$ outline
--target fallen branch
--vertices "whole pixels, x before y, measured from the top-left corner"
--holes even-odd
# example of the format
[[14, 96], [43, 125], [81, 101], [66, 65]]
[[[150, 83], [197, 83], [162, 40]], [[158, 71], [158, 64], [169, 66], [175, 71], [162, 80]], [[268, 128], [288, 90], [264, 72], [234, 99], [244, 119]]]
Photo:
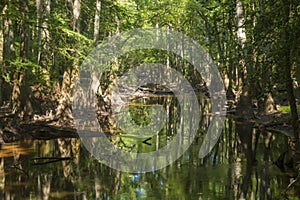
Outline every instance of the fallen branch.
[[[41, 165], [48, 164], [61, 161], [67, 160], [71, 160], [73, 158], [69, 157], [37, 157], [39, 158], [34, 158], [32, 159], [33, 163], [33, 165]], [[38, 162], [40, 160], [47, 160], [49, 161], [44, 161]]]

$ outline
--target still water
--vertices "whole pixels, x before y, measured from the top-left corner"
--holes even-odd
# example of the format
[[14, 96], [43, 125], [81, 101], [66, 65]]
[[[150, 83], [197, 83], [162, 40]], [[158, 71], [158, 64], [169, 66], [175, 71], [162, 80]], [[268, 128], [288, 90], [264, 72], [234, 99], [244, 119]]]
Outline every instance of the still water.
[[[79, 139], [27, 140], [2, 145], [0, 151], [0, 199], [143, 199], [272, 199], [297, 199], [300, 195], [299, 184], [284, 193], [291, 179], [290, 174], [281, 172], [273, 163], [287, 148], [287, 138], [283, 135], [268, 133], [263, 133], [251, 126], [254, 124], [237, 122], [230, 118], [226, 118], [225, 127], [217, 143], [207, 157], [199, 159], [199, 150], [211, 116], [206, 113], [207, 109], [203, 105], [199, 130], [190, 147], [180, 158], [170, 165], [160, 170], [144, 173], [126, 173], [110, 168], [96, 160], [86, 149]], [[154, 139], [144, 142], [139, 138], [132, 137], [128, 134], [119, 134], [115, 136], [108, 136], [112, 143], [129, 152], [145, 152], [152, 151], [163, 146], [175, 136], [176, 127], [174, 124], [178, 122], [176, 118], [176, 103], [166, 97], [168, 119], [166, 124]], [[132, 103], [130, 112], [136, 124], [147, 123], [147, 108], [137, 102]]]
[[[237, 150], [237, 155], [230, 157], [225, 139], [223, 135], [214, 151], [204, 159], [198, 159], [198, 146], [196, 141], [179, 160], [165, 168], [154, 172], [133, 174], [121, 172], [112, 169], [100, 163], [91, 156], [80, 143], [79, 139], [72, 139], [41, 141], [24, 141], [2, 145], [0, 152], [1, 159], [0, 168], [0, 183], [1, 199], [239, 199], [246, 176], [250, 174], [247, 193], [247, 199], [257, 199], [262, 196], [268, 196], [274, 199], [280, 199], [284, 197], [283, 193], [290, 180], [290, 178], [269, 161], [264, 160], [264, 144], [259, 143], [256, 154], [257, 162], [251, 169], [247, 168], [245, 156], [243, 150]], [[273, 159], [279, 156], [279, 150], [284, 147], [284, 137], [274, 136], [273, 146], [270, 155]], [[288, 192], [289, 197], [295, 197], [300, 195], [299, 189], [295, 187]], [[71, 157], [70, 160], [54, 160], [61, 157], [66, 158]]]

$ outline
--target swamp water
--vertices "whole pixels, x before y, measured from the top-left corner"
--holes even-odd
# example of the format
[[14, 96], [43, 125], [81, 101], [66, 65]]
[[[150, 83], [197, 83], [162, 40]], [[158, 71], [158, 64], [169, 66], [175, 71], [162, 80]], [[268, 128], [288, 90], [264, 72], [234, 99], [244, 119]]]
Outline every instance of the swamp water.
[[[4, 144], [0, 147], [0, 199], [145, 199], [240, 199], [246, 193], [245, 199], [283, 199], [287, 196], [291, 199], [297, 199], [300, 195], [299, 185], [292, 188], [285, 195], [284, 192], [291, 179], [286, 173], [282, 173], [273, 163], [286, 148], [287, 139], [284, 135], [274, 134], [268, 135], [261, 133], [250, 124], [238, 123], [226, 117], [225, 127], [217, 143], [209, 155], [199, 160], [199, 150], [211, 117], [209, 113], [209, 104], [204, 102], [200, 107], [201, 116], [199, 130], [190, 147], [180, 158], [170, 165], [162, 169], [146, 173], [126, 173], [110, 168], [96, 160], [85, 148], [80, 139], [28, 140]], [[178, 118], [177, 105], [169, 95], [161, 98], [155, 98], [151, 100], [143, 98], [131, 103], [129, 110], [132, 120], [140, 126], [150, 123], [147, 114], [149, 105], [160, 103], [165, 106], [167, 116], [166, 123], [159, 133], [146, 142], [142, 139], [129, 135], [131, 133], [108, 136], [111, 142], [121, 149], [131, 152], [150, 152], [162, 147], [168, 143], [176, 134]], [[255, 136], [258, 145], [253, 144], [253, 135]], [[271, 141], [270, 146], [266, 145], [266, 140]]]

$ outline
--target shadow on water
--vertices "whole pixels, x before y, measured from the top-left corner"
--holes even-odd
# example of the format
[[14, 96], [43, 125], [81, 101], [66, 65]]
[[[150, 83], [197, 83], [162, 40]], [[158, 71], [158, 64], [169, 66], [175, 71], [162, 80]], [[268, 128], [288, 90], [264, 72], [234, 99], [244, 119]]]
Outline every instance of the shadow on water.
[[[197, 135], [189, 149], [176, 161], [171, 165], [159, 170], [147, 173], [138, 173], [134, 174], [122, 172], [112, 169], [100, 163], [92, 157], [78, 139], [66, 139], [23, 141], [1, 145], [0, 152], [0, 193], [1, 199], [281, 199], [287, 197], [299, 198], [300, 192], [296, 186], [290, 190], [288, 194], [282, 194], [290, 181], [290, 177], [280, 171], [273, 163], [287, 147], [287, 138], [282, 135], [263, 132], [253, 127], [252, 123], [235, 121], [228, 117], [225, 122], [225, 128], [218, 142], [209, 155], [202, 159], [198, 157], [201, 145], [211, 118], [209, 114], [210, 105], [206, 102], [200, 105], [201, 114], [200, 127]], [[171, 97], [162, 99], [142, 100], [147, 104], [159, 103], [164, 105], [167, 112], [167, 123], [162, 129], [157, 138], [147, 141], [149, 144], [144, 143], [139, 139], [133, 137], [119, 136], [108, 136], [115, 145], [128, 151], [145, 152], [151, 151], [166, 145], [174, 136], [177, 129], [178, 115], [177, 103]], [[130, 112], [137, 124], [147, 123], [147, 106], [141, 106], [138, 100], [131, 105]]]

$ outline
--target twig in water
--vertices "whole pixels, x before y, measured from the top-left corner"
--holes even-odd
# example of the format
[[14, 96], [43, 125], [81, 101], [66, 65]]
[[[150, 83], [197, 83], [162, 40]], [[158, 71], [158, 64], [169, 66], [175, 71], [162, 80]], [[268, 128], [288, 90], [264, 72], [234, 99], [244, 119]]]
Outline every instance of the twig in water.
[[[34, 163], [32, 164], [35, 165], [42, 165], [52, 163], [61, 161], [73, 159], [70, 157], [37, 157], [39, 158], [34, 158], [32, 159]], [[38, 162], [38, 160], [48, 160], [46, 161], [42, 161]]]

